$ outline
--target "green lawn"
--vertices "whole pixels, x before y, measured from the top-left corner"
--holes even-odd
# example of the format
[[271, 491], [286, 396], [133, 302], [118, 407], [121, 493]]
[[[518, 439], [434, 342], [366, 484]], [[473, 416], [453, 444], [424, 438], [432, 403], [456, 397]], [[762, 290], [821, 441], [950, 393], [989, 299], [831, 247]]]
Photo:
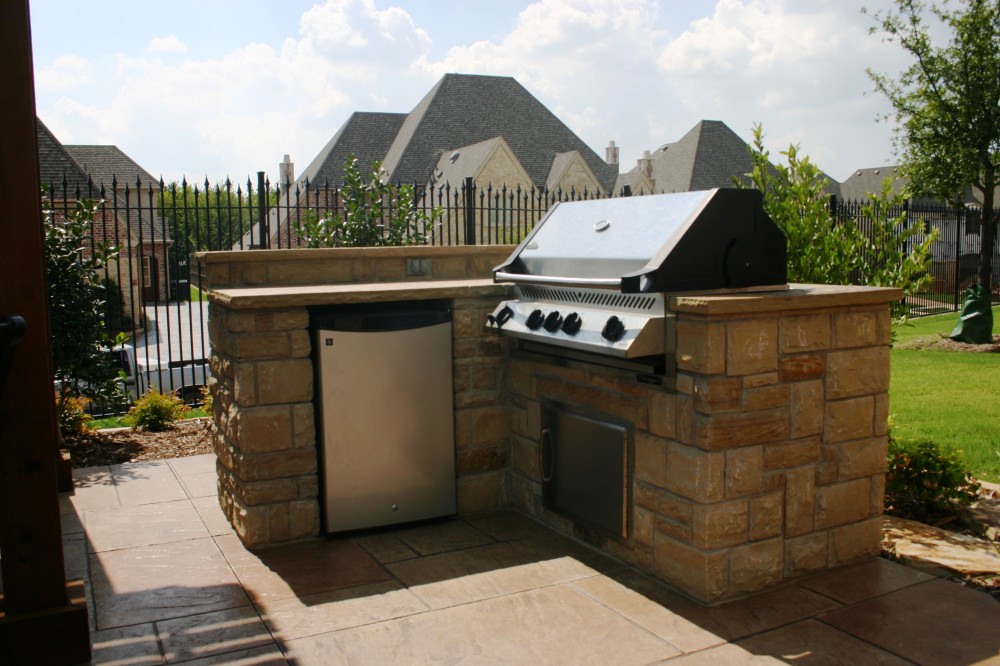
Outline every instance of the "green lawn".
[[[1000, 354], [927, 351], [904, 348], [922, 340], [929, 340], [948, 335], [957, 320], [957, 312], [912, 320], [911, 324], [897, 328], [897, 346], [891, 353], [890, 411], [893, 421], [893, 434], [901, 441], [932, 441], [950, 449], [963, 451], [966, 465], [978, 478], [1000, 483]], [[1000, 307], [994, 307], [994, 321], [1000, 321]]]
[[[95, 430], [111, 428], [126, 427], [130, 427], [131, 424], [125, 421], [125, 415], [121, 415], [92, 420], [89, 422], [88, 427]], [[198, 418], [209, 416], [207, 412], [201, 409], [193, 409], [185, 414], [184, 419]]]

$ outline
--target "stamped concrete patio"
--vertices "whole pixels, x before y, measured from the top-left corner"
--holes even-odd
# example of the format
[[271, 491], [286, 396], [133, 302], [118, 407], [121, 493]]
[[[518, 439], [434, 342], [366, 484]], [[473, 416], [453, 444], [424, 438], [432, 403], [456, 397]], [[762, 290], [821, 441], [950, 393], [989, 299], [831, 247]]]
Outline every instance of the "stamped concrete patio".
[[427, 663], [706, 664], [785, 663], [824, 664], [1000, 664], [1000, 605], [993, 597], [881, 559], [820, 575], [751, 598], [711, 608], [699, 606], [624, 565], [514, 513], [496, 513], [338, 539], [308, 541], [249, 553], [232, 532], [217, 504], [214, 455], [76, 470], [76, 490], [61, 497], [67, 576], [85, 579], [95, 664], [194, 664], [423, 664]]

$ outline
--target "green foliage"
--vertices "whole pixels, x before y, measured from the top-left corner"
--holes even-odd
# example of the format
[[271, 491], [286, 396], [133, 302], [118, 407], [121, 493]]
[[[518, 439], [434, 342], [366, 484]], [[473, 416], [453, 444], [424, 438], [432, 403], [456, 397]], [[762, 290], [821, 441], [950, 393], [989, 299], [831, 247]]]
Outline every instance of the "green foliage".
[[101, 204], [89, 201], [77, 202], [76, 209], [59, 218], [48, 206], [44, 211], [44, 241], [54, 377], [59, 388], [57, 398], [57, 419], [61, 422], [63, 413], [70, 405], [69, 400], [85, 395], [97, 403], [107, 405], [124, 404], [125, 396], [118, 381], [120, 370], [107, 350], [120, 343], [122, 337], [111, 339], [105, 326], [105, 301], [107, 293], [102, 274], [108, 262], [117, 257], [119, 249], [106, 242], [100, 243], [92, 239], [92, 227]]
[[979, 485], [966, 469], [959, 452], [942, 451], [940, 447], [932, 442], [922, 442], [907, 445], [901, 444], [890, 437], [885, 495], [885, 512], [892, 515], [926, 522], [954, 516], [961, 507], [967, 506], [977, 499]]
[[373, 161], [370, 172], [363, 177], [354, 154], [347, 154], [344, 165], [345, 182], [341, 200], [343, 213], [329, 214], [320, 218], [310, 209], [296, 224], [296, 232], [308, 248], [344, 246], [359, 247], [415, 245], [425, 242], [425, 233], [443, 213], [439, 207], [429, 212], [416, 208], [414, 188], [410, 185], [393, 186], [383, 181], [384, 175], [379, 161]]
[[780, 154], [787, 159], [788, 164], [771, 165], [769, 152], [763, 146], [763, 129], [759, 123], [753, 127], [754, 142], [750, 150], [753, 164], [749, 185], [739, 180], [734, 181], [737, 187], [755, 187], [763, 193], [765, 210], [786, 236], [788, 244], [788, 278], [789, 282], [833, 284], [850, 284], [856, 258], [856, 249], [862, 242], [861, 236], [854, 224], [837, 224], [829, 210], [829, 197], [824, 191], [829, 182], [807, 156], [800, 156], [796, 146], [791, 146]]
[[184, 417], [190, 408], [185, 405], [175, 393], [161, 393], [155, 390], [151, 390], [143, 397], [138, 400], [128, 412], [128, 421], [133, 429], [155, 432], [160, 432], [164, 430], [173, 422]]
[[[903, 205], [907, 198], [905, 193], [892, 194], [892, 180], [887, 178], [882, 183], [882, 192], [870, 193], [861, 215], [871, 226], [871, 234], [861, 234], [861, 244], [854, 258], [856, 270], [864, 285], [902, 288], [905, 298], [891, 305], [894, 323], [905, 322], [909, 313], [906, 297], [928, 290], [933, 278], [929, 271], [931, 260], [931, 246], [940, 236], [937, 228], [925, 234], [923, 224], [918, 221], [908, 223], [906, 211]], [[893, 216], [893, 210], [900, 212]]]
[[[63, 399], [62, 408], [58, 410], [58, 423], [60, 431], [64, 437], [82, 433], [90, 429], [93, 419], [86, 411], [86, 405], [90, 402], [88, 398], [68, 396]], [[57, 406], [60, 395], [56, 394]]]
[[[933, 2], [929, 6], [921, 0], [895, 0], [895, 10], [873, 13], [877, 24], [869, 32], [882, 34], [884, 40], [898, 43], [914, 62], [896, 78], [868, 70], [877, 91], [886, 96], [894, 109], [896, 146], [903, 158], [903, 171], [910, 179], [915, 192], [926, 192], [955, 202], [971, 184], [983, 193], [983, 223], [981, 227], [980, 283], [988, 287], [991, 279], [991, 261], [996, 234], [994, 195], [1000, 167], [1000, 42], [1000, 0], [961, 0], [946, 8]], [[931, 34], [946, 31], [948, 35], [947, 45], [935, 44]], [[927, 19], [933, 19], [938, 25], [929, 27]]]
[[[899, 287], [907, 294], [921, 291], [930, 280], [930, 246], [936, 238], [936, 231], [918, 242], [916, 236], [924, 232], [919, 225], [908, 225], [902, 206], [904, 195], [891, 195], [891, 181], [885, 180], [881, 194], [873, 194], [861, 214], [872, 231], [870, 236], [861, 232], [856, 220], [837, 220], [831, 215], [828, 195], [825, 190], [829, 181], [815, 165], [793, 145], [781, 153], [787, 160], [787, 164], [771, 165], [769, 152], [763, 147], [763, 128], [758, 124], [753, 127], [754, 142], [750, 149], [753, 166], [748, 183], [735, 179], [736, 187], [755, 187], [763, 193], [765, 211], [786, 235], [789, 282]], [[902, 321], [908, 312], [905, 301], [893, 305], [894, 321]], [[893, 209], [903, 211], [897, 215], [890, 214]]]
[[210, 387], [211, 386], [205, 385], [200, 388], [201, 402], [200, 409], [209, 414], [212, 414], [213, 402], [213, 398]]

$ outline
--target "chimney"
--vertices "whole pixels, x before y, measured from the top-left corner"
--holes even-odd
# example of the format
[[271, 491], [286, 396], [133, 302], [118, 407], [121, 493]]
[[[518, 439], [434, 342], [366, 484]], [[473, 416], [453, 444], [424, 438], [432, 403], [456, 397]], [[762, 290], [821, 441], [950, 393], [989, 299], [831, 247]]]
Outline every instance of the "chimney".
[[290, 160], [290, 156], [285, 153], [283, 161], [279, 165], [279, 188], [285, 189], [287, 192], [294, 184], [295, 179], [294, 164]]
[[606, 148], [606, 162], [610, 165], [619, 165], [619, 149], [616, 145], [613, 139]]
[[651, 176], [652, 166], [652, 161], [649, 150], [644, 150], [641, 157], [638, 161], [639, 170]]

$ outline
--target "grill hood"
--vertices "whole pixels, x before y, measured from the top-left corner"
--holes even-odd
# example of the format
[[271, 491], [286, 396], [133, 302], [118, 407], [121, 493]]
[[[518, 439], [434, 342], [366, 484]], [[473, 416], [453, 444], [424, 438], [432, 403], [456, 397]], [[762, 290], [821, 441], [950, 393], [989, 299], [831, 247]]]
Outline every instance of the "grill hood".
[[496, 282], [530, 283], [611, 289], [624, 293], [669, 292], [786, 287], [786, 238], [764, 211], [762, 195], [757, 190], [715, 189], [702, 191], [560, 203], [553, 206], [505, 262], [493, 270]]

